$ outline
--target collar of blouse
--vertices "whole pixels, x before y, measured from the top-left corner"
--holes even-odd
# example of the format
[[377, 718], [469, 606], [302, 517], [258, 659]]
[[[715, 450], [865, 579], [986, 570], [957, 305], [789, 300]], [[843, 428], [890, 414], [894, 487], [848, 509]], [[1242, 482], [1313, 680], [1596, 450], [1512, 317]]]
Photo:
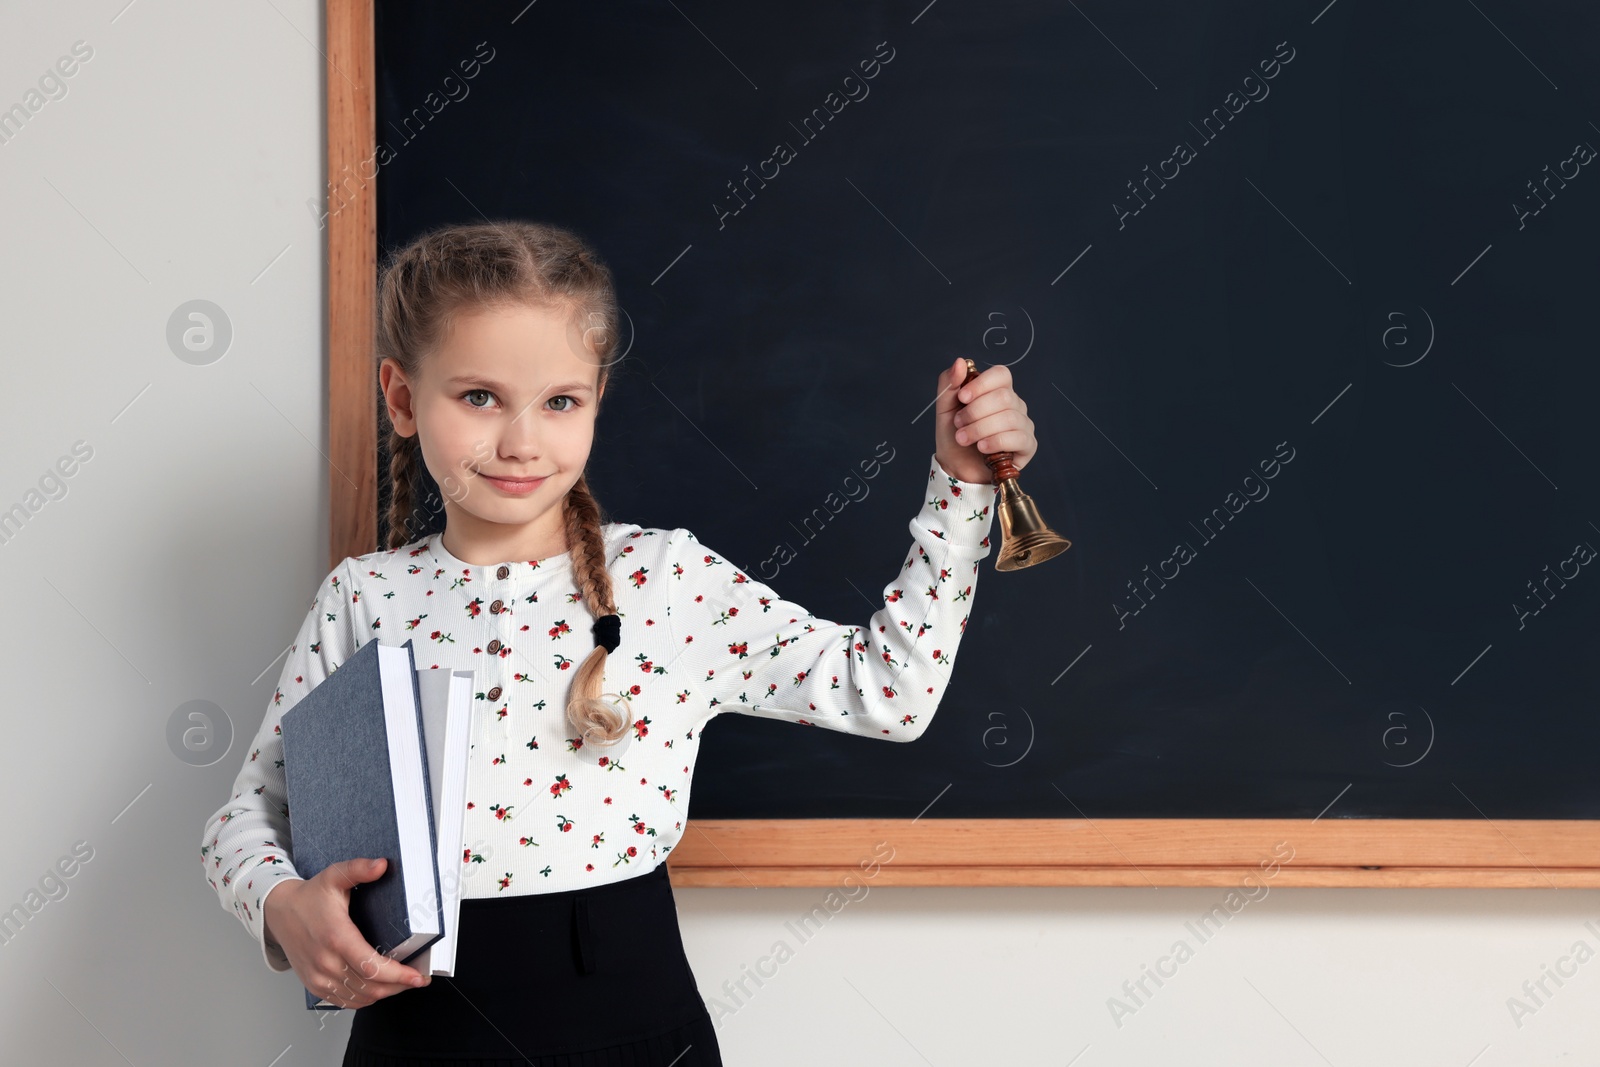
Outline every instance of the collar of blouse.
[[505, 562], [496, 564], [474, 564], [461, 560], [446, 549], [442, 542], [442, 532], [429, 535], [424, 541], [425, 551], [438, 567], [450, 574], [458, 576], [464, 573], [479, 582], [514, 580], [518, 581], [570, 568], [571, 560], [570, 552], [565, 552], [538, 560]]

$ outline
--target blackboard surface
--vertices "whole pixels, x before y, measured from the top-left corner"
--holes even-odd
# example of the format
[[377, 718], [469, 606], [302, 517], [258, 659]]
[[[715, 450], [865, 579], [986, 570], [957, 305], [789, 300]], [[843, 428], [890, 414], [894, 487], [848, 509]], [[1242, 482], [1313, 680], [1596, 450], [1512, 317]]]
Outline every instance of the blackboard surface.
[[[1034, 569], [1002, 575], [985, 561], [952, 686], [924, 738], [908, 746], [726, 714], [708, 729], [692, 798], [695, 817], [1161, 817], [1600, 818], [1596, 645], [1600, 579], [1588, 565], [1600, 537], [1595, 320], [1600, 179], [1594, 5], [1175, 3], [577, 3], [447, 4], [378, 2], [379, 254], [437, 224], [522, 216], [577, 228], [614, 269], [635, 336], [601, 418], [590, 478], [615, 519], [694, 530], [702, 542], [824, 619], [864, 624], [903, 558], [933, 443], [927, 404], [953, 355], [1009, 364], [1041, 443], [1020, 481], [1073, 549]], [[803, 535], [804, 524], [865, 460], [889, 454], [870, 491]], [[782, 543], [795, 554], [779, 571], [764, 563]]]

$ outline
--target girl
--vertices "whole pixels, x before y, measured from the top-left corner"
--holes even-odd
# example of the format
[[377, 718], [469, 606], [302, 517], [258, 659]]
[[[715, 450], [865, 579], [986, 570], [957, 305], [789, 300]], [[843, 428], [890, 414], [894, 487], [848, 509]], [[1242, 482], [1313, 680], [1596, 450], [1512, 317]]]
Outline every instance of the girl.
[[[354, 1009], [345, 1067], [720, 1064], [717, 1037], [683, 950], [665, 859], [684, 833], [692, 772], [705, 724], [725, 710], [897, 741], [912, 741], [924, 732], [948, 684], [991, 526], [995, 487], [983, 453], [1010, 449], [1020, 469], [1036, 451], [1032, 424], [1003, 364], [969, 381], [959, 358], [938, 377], [934, 454], [920, 508], [908, 526], [914, 543], [867, 627], [824, 622], [698, 542], [690, 531], [606, 521], [584, 475], [620, 332], [610, 271], [577, 235], [548, 225], [508, 222], [436, 229], [398, 252], [383, 272], [379, 302], [380, 381], [390, 423], [392, 495], [387, 549], [343, 560], [323, 582], [297, 636], [231, 799], [208, 820], [200, 855], [211, 886], [257, 940], [272, 971], [292, 969], [309, 990]], [[283, 714], [367, 641], [412, 639], [419, 669], [472, 669], [477, 700], [462, 858], [460, 928], [455, 974], [439, 981], [373, 951], [348, 917], [351, 888], [384, 876], [385, 860], [351, 857], [305, 880], [293, 869], [279, 725]], [[445, 529], [419, 537], [413, 526], [413, 479], [422, 465], [445, 495]]]

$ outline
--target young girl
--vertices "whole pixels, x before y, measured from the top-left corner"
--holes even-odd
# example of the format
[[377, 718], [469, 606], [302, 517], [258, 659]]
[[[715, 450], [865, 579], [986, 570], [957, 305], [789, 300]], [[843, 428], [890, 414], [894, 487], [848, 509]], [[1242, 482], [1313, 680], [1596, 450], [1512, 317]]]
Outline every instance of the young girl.
[[[310, 991], [356, 1010], [343, 1063], [348, 1067], [719, 1065], [718, 1040], [684, 953], [665, 860], [685, 831], [692, 771], [707, 722], [726, 710], [896, 741], [913, 741], [925, 731], [949, 680], [989, 538], [996, 490], [983, 453], [1010, 449], [1020, 469], [1036, 450], [1032, 424], [1003, 364], [967, 382], [964, 359], [938, 376], [934, 451], [907, 555], [866, 627], [825, 622], [698, 542], [690, 531], [607, 522], [584, 477], [620, 319], [610, 272], [579, 237], [549, 225], [509, 222], [437, 229], [398, 252], [383, 273], [380, 296], [380, 380], [391, 424], [389, 549], [343, 560], [324, 580], [290, 650], [273, 699], [228, 801], [208, 821], [200, 855], [210, 884], [256, 939], [272, 971], [292, 969]], [[411, 641], [419, 668], [474, 670], [476, 739], [470, 753], [458, 950], [454, 976], [439, 980], [373, 951], [348, 917], [351, 888], [384, 876], [385, 860], [351, 857], [305, 880], [294, 870], [279, 726], [281, 716], [368, 640]], [[413, 477], [424, 465], [445, 496], [445, 530], [419, 537], [413, 523]]]

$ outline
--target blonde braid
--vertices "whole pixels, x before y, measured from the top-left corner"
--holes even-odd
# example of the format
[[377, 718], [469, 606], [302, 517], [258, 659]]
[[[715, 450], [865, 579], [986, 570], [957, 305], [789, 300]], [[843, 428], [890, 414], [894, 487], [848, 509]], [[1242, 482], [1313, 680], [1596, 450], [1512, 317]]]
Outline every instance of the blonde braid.
[[[588, 487], [585, 473], [568, 492], [564, 514], [571, 565], [585, 605], [595, 619], [616, 613], [611, 577], [608, 570], [600, 507]], [[599, 699], [609, 651], [603, 644], [597, 644], [580, 665], [570, 686], [567, 712], [569, 720], [586, 742], [604, 748], [614, 744], [625, 735], [628, 722], [615, 706]]]

